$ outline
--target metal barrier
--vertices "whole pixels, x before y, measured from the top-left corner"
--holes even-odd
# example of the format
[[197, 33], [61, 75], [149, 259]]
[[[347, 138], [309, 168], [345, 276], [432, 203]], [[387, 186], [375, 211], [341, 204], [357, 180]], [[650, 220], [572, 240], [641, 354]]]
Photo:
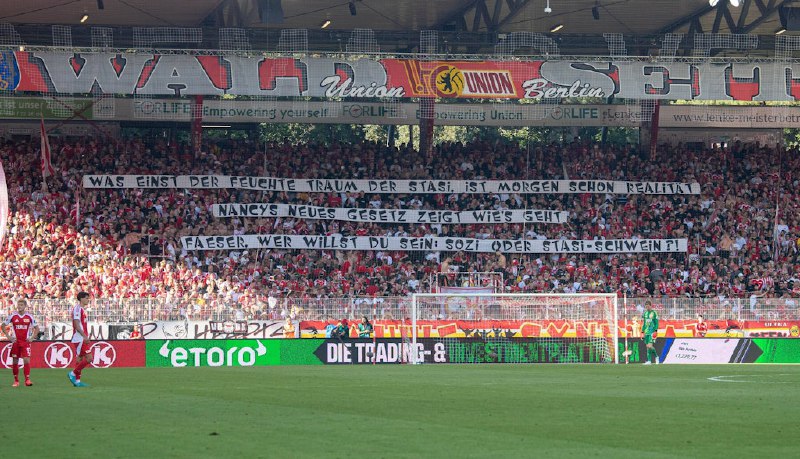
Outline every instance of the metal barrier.
[[[263, 298], [240, 301], [224, 298], [154, 298], [118, 299], [113, 298], [93, 299], [87, 308], [88, 320], [98, 322], [134, 322], [164, 320], [209, 320], [213, 321], [267, 319], [278, 320], [288, 317], [299, 320], [357, 319], [363, 316], [380, 319], [403, 319], [411, 316], [411, 297], [305, 298]], [[650, 300], [663, 320], [694, 320], [700, 313], [708, 320], [759, 320], [766, 321], [789, 320], [800, 320], [800, 298], [664, 298], [660, 297], [640, 298], [621, 298], [618, 303], [620, 319], [641, 316], [645, 301]], [[74, 301], [62, 299], [28, 299], [28, 310], [40, 322], [70, 322], [69, 311]], [[0, 312], [5, 317], [11, 310], [13, 303], [9, 302], [0, 306]]]
[[760, 320], [764, 321], [779, 320], [800, 320], [800, 298], [767, 298], [751, 296], [750, 298], [637, 298], [621, 299], [620, 302], [629, 316], [640, 314], [646, 300], [650, 299], [662, 318], [670, 320], [693, 320], [701, 313], [707, 320]]

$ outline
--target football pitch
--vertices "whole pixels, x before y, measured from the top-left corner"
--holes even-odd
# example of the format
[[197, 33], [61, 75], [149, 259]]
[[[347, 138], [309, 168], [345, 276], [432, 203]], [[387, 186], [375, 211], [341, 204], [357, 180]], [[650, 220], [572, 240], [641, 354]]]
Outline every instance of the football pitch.
[[797, 457], [800, 434], [796, 415], [800, 402], [800, 366], [719, 365], [715, 366], [569, 365], [481, 365], [292, 366], [251, 368], [87, 369], [83, 375], [90, 388], [72, 388], [64, 370], [33, 370], [34, 387], [12, 388], [10, 370], [0, 373], [0, 392], [5, 425], [0, 432], [3, 452], [13, 457], [135, 457], [139, 458], [196, 457], [342, 457], [617, 457]]

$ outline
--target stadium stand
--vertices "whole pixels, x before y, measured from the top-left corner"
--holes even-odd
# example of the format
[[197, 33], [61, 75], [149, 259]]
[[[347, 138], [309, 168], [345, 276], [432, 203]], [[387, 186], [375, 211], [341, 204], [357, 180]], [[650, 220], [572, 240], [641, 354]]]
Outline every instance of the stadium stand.
[[[699, 152], [664, 145], [650, 158], [630, 146], [601, 148], [581, 141], [537, 146], [530, 162], [518, 146], [474, 142], [439, 145], [431, 157], [405, 147], [391, 148], [366, 141], [356, 145], [268, 144], [267, 150], [245, 141], [207, 141], [202, 156], [194, 162], [188, 148], [172, 149], [160, 139], [129, 138], [112, 145], [97, 137], [74, 141], [52, 140], [53, 159], [57, 172], [44, 189], [38, 171], [40, 158], [36, 141], [6, 141], [0, 152], [7, 169], [11, 206], [10, 237], [2, 252], [3, 296], [70, 299], [83, 289], [99, 298], [136, 299], [161, 298], [166, 304], [159, 313], [163, 318], [194, 315], [277, 319], [288, 312], [266, 307], [268, 297], [307, 301], [320, 298], [399, 297], [430, 289], [435, 274], [454, 285], [460, 282], [454, 272], [502, 272], [505, 292], [617, 292], [632, 297], [714, 300], [718, 305], [735, 298], [775, 302], [796, 313], [794, 298], [800, 293], [798, 254], [800, 230], [796, 173], [799, 159], [766, 146], [734, 144], [731, 148]], [[315, 178], [485, 179], [566, 178], [699, 182], [701, 195], [442, 195], [372, 195], [341, 193], [263, 193], [244, 190], [80, 189], [84, 174], [184, 174], [189, 173]], [[253, 233], [406, 236], [442, 235], [504, 239], [689, 238], [688, 254], [563, 255], [273, 250], [187, 252], [180, 244], [180, 236]], [[404, 225], [293, 219], [213, 218], [209, 206], [223, 202], [275, 202], [337, 207], [465, 210], [538, 208], [569, 211], [568, 224]], [[134, 319], [138, 312], [115, 309], [114, 320]]]

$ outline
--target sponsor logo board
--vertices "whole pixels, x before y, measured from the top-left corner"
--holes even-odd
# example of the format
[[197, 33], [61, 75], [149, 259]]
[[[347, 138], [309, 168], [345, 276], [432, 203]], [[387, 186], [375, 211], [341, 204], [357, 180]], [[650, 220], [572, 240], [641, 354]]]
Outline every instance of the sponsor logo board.
[[212, 367], [231, 366], [258, 366], [275, 365], [279, 363], [280, 349], [279, 340], [243, 340], [151, 340], [146, 342], [146, 361], [148, 367], [193, 367], [208, 366]]
[[[126, 341], [111, 340], [107, 341], [93, 341], [92, 350], [93, 354], [90, 366], [94, 368], [127, 367], [141, 367], [145, 365], [143, 341]], [[30, 360], [31, 368], [45, 368], [62, 369], [74, 366], [75, 362], [74, 345], [68, 341], [32, 341], [31, 346], [31, 355]], [[9, 368], [11, 364], [9, 355], [10, 343], [6, 343], [0, 350], [0, 363], [4, 368]]]

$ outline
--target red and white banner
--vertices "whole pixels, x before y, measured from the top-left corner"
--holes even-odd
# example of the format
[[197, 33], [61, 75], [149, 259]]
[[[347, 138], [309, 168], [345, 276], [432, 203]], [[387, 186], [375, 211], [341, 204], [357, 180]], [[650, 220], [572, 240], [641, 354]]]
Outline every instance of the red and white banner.
[[48, 137], [45, 128], [43, 119], [42, 118], [40, 123], [41, 139], [41, 167], [42, 177], [45, 178], [52, 176], [55, 172], [52, 163], [51, 154], [51, 150]]
[[800, 64], [795, 62], [673, 61], [602, 58], [594, 60], [565, 59], [497, 61], [421, 61], [414, 59], [390, 59], [364, 58], [355, 60], [333, 56], [290, 58], [270, 58], [262, 56], [136, 53], [107, 52], [93, 53], [43, 50], [5, 52], [3, 58], [9, 63], [0, 70], [0, 87], [10, 91], [87, 94], [97, 87], [105, 94], [191, 96], [195, 95], [220, 96], [224, 95], [332, 98], [410, 98], [431, 97], [458, 99], [555, 99], [578, 97], [598, 99], [613, 97], [625, 99], [800, 101]]
[[[608, 322], [600, 320], [568, 321], [562, 320], [442, 320], [418, 320], [418, 336], [436, 338], [459, 338], [475, 336], [505, 336], [517, 338], [540, 337], [607, 337], [611, 332]], [[217, 322], [201, 321], [161, 321], [140, 323], [140, 330], [146, 339], [284, 339], [284, 321], [258, 321]], [[707, 337], [711, 338], [744, 337], [800, 338], [800, 321], [746, 321], [720, 320], [706, 321], [707, 329], [704, 335], [699, 331], [696, 320], [661, 320], [659, 334], [660, 338], [687, 337]], [[119, 346], [138, 342], [125, 340], [133, 328], [133, 324], [113, 324], [89, 322], [89, 331], [96, 343], [112, 343], [118, 351]], [[374, 320], [373, 324], [376, 336], [380, 338], [399, 338], [409, 333], [410, 323], [403, 324], [401, 320]], [[329, 322], [319, 321], [301, 321], [300, 326], [302, 338], [324, 338], [324, 331]], [[642, 337], [641, 324], [637, 319], [626, 322], [621, 320], [618, 324], [620, 338], [638, 339]], [[53, 323], [48, 330], [58, 340], [65, 339], [71, 336], [71, 325], [64, 323]], [[72, 355], [58, 344], [49, 351], [59, 356]], [[33, 342], [33, 350], [40, 349], [41, 343], [55, 343], [70, 344], [64, 341]], [[11, 350], [7, 341], [0, 341], [0, 349]], [[356, 323], [351, 325], [351, 337], [357, 336]], [[104, 346], [98, 355], [109, 355]], [[67, 357], [57, 357], [59, 361]]]
[[[600, 320], [450, 320], [417, 320], [417, 333], [419, 337], [430, 338], [459, 338], [479, 336], [524, 338], [539, 337], [571, 338], [578, 337], [609, 337], [612, 333], [609, 322]], [[704, 337], [800, 337], [800, 321], [786, 321], [766, 322], [717, 320], [706, 322], [708, 329]], [[661, 320], [658, 336], [662, 338], [687, 337], [702, 337], [695, 320]], [[409, 320], [404, 324], [401, 320], [374, 320], [373, 324], [376, 338], [398, 338], [409, 335], [411, 328]], [[300, 325], [302, 338], [324, 338], [324, 331], [328, 323], [321, 321], [302, 321]], [[641, 323], [637, 321], [619, 321], [619, 336], [634, 339], [642, 338]], [[357, 337], [357, 324], [351, 324], [351, 337]]]
[[[94, 368], [123, 367], [145, 367], [145, 343], [141, 341], [94, 341], [91, 349], [93, 354], [90, 366]], [[62, 369], [74, 367], [75, 363], [75, 345], [68, 341], [33, 341], [31, 345], [31, 353], [30, 360], [31, 368], [55, 368]], [[4, 368], [10, 368], [12, 364], [10, 354], [11, 342], [0, 342], [0, 364]]]
[[746, 337], [792, 338], [796, 338], [800, 337], [800, 321], [784, 320], [775, 320], [771, 321], [747, 321], [743, 322], [743, 328]]

